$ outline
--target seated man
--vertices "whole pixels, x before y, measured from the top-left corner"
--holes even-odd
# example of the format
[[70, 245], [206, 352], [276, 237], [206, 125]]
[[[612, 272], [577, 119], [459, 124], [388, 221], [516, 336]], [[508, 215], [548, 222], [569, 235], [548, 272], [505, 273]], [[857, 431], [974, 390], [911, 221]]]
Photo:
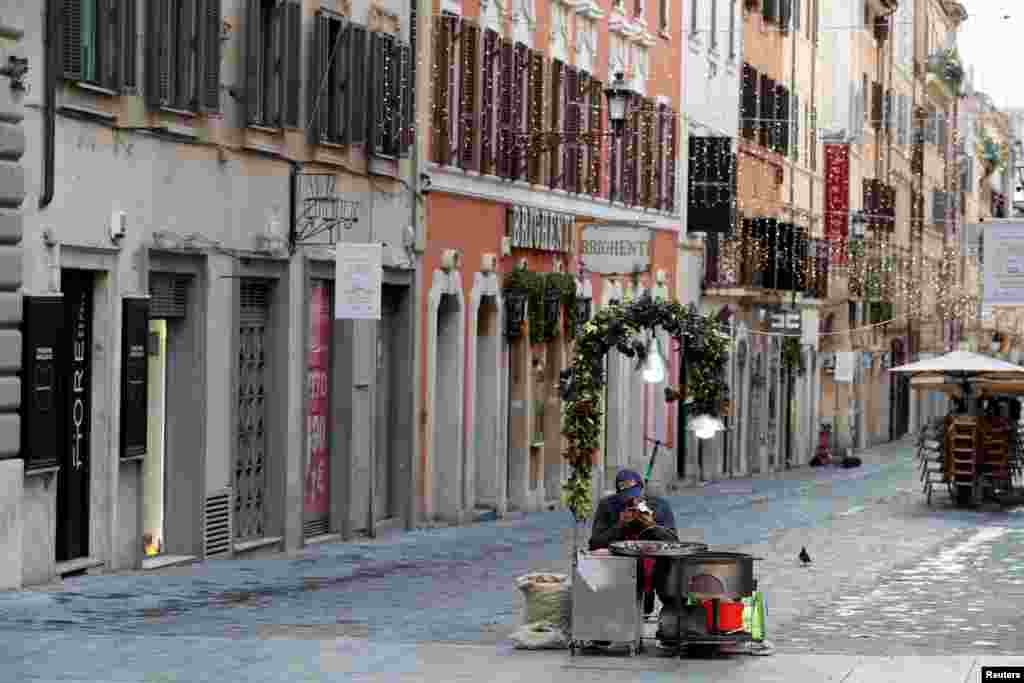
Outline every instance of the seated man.
[[[591, 551], [608, 547], [615, 542], [628, 540], [677, 541], [674, 518], [669, 502], [657, 496], [647, 496], [641, 499], [643, 482], [639, 474], [634, 471], [623, 469], [616, 476], [616, 493], [606, 497], [600, 501], [595, 512], [589, 547]], [[644, 559], [644, 612], [648, 615], [654, 611], [654, 573], [655, 561], [649, 557]]]

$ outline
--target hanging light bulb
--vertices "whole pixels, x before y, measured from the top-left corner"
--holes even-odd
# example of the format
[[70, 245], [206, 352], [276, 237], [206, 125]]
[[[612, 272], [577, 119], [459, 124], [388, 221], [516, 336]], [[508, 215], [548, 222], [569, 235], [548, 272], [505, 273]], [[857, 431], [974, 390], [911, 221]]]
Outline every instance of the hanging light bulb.
[[654, 384], [658, 384], [664, 381], [666, 376], [665, 365], [664, 361], [659, 351], [657, 339], [652, 339], [648, 346], [647, 353], [642, 372], [642, 379], [647, 383]]
[[710, 415], [704, 414], [696, 417], [690, 423], [690, 429], [698, 439], [703, 440], [711, 439], [720, 431], [724, 431], [725, 427], [721, 420]]

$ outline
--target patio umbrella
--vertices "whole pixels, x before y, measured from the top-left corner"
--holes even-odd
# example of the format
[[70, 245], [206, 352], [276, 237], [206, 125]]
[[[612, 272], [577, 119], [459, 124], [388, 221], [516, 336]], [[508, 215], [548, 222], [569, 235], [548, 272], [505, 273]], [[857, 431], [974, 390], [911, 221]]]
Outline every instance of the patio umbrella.
[[1024, 386], [1024, 367], [987, 356], [965, 351], [956, 351], [943, 355], [892, 368], [889, 372], [911, 374], [911, 387], [918, 389], [939, 391], [959, 397], [969, 394], [973, 388], [982, 393], [997, 393], [996, 389], [1003, 391], [1012, 391]]

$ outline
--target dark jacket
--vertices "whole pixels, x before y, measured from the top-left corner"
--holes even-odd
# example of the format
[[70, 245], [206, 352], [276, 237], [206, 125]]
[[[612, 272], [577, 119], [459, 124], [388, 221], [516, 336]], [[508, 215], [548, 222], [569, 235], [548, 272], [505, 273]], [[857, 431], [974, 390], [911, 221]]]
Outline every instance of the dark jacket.
[[[599, 503], [595, 512], [592, 533], [589, 543], [589, 550], [595, 550], [609, 547], [611, 543], [620, 541], [627, 540], [627, 531], [619, 526], [619, 517], [625, 506], [625, 500], [617, 494], [613, 494], [602, 499]], [[671, 507], [665, 499], [655, 496], [645, 496], [648, 505], [653, 507], [656, 526], [675, 531], [675, 522]]]

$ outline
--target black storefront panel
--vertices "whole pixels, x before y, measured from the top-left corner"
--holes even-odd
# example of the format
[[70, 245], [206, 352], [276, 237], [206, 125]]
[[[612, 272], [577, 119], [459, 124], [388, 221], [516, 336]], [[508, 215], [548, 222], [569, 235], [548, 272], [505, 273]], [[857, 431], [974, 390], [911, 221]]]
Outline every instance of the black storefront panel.
[[24, 458], [26, 472], [58, 466], [60, 450], [63, 446], [63, 420], [64, 396], [61, 379], [62, 346], [64, 342], [65, 324], [64, 300], [62, 296], [25, 296], [23, 304], [23, 361], [21, 413], [21, 451]]
[[149, 300], [144, 298], [125, 298], [122, 307], [122, 339], [120, 453], [122, 458], [135, 458], [145, 455], [147, 447], [147, 346], [149, 330]]

